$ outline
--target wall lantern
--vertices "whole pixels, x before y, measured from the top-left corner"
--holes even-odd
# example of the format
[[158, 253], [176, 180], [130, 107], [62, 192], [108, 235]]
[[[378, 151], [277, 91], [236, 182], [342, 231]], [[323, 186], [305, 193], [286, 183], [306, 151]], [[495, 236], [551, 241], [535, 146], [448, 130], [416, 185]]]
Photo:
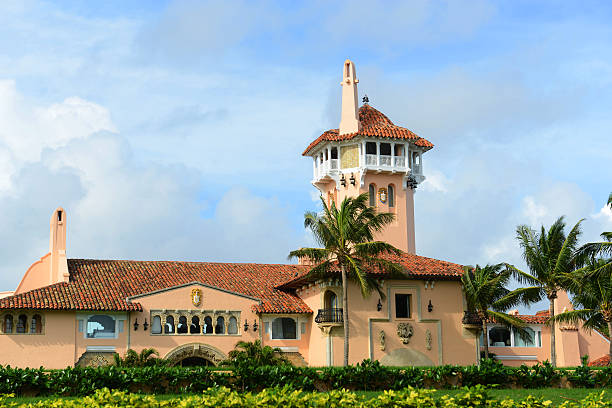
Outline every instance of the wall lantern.
[[427, 307], [428, 312], [432, 312], [434, 307], [430, 299]]
[[149, 325], [145, 317], [145, 321], [143, 325], [143, 328], [146, 332], [148, 329]]
[[258, 328], [258, 325], [256, 319], [253, 324], [253, 331], [256, 332]]
[[345, 187], [346, 187], [346, 179], [344, 174], [342, 174], [342, 176], [340, 180], [341, 185]]
[[381, 299], [379, 299], [377, 305], [377, 311], [381, 311], [382, 310], [382, 306]]
[[351, 174], [350, 181], [351, 185], [355, 186], [356, 182], [356, 180], [352, 172]]
[[249, 328], [248, 322], [245, 318], [244, 329], [244, 331], [247, 332]]
[[133, 325], [134, 329], [134, 331], [137, 331], [139, 326], [138, 320], [136, 319]]

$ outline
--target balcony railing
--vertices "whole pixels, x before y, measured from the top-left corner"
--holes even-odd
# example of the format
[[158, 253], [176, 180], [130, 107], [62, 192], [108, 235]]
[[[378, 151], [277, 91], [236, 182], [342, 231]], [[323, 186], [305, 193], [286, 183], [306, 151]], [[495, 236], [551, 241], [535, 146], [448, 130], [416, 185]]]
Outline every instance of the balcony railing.
[[343, 323], [343, 308], [331, 308], [329, 309], [319, 309], [316, 317], [315, 318], [315, 323]]
[[394, 166], [397, 167], [405, 167], [405, 157], [394, 157]]
[[372, 166], [376, 166], [378, 164], [377, 161], [377, 155], [373, 154], [366, 154], [366, 165]]

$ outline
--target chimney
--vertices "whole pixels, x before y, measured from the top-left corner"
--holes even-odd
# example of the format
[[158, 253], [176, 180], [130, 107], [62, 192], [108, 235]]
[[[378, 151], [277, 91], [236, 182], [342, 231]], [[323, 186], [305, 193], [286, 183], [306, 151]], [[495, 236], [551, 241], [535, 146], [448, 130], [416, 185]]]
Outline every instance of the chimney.
[[341, 83], [342, 89], [342, 104], [341, 119], [339, 127], [339, 135], [346, 134], [355, 133], [359, 131], [358, 104], [358, 98], [357, 83], [359, 82], [356, 76], [355, 67], [353, 62], [348, 59], [344, 62], [343, 75], [343, 79]]
[[69, 274], [66, 255], [66, 241], [67, 219], [66, 213], [63, 208], [59, 207], [54, 212], [50, 221], [50, 242], [49, 251], [51, 255], [51, 265], [49, 273], [49, 280], [50, 284], [62, 282], [68, 282], [69, 278]]

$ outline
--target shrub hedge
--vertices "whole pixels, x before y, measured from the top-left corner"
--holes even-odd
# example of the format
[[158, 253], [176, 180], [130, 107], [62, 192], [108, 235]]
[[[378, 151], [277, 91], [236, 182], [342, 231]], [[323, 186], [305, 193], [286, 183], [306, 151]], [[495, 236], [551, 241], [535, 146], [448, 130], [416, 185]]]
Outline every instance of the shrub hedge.
[[308, 391], [325, 391], [342, 389], [371, 391], [384, 390], [400, 390], [407, 387], [426, 388], [449, 388], [481, 385], [505, 388], [578, 387], [612, 387], [612, 366], [594, 369], [586, 366], [570, 369], [556, 369], [546, 363], [533, 366], [507, 367], [494, 360], [485, 360], [478, 366], [407, 367], [403, 368], [382, 366], [377, 362], [366, 360], [356, 366], [319, 368], [286, 366], [265, 366], [223, 371], [202, 367], [167, 367], [161, 366], [126, 368], [113, 366], [96, 368], [68, 368], [61, 370], [23, 369], [0, 366], [0, 394], [11, 394], [31, 396], [44, 395], [78, 396], [91, 395], [98, 389], [107, 388], [131, 392], [160, 394], [199, 393], [211, 387], [225, 387], [240, 391], [258, 391], [266, 388], [283, 387]]
[[[436, 390], [409, 388], [397, 391], [386, 391], [370, 399], [346, 390], [334, 390], [326, 393], [304, 392], [286, 387], [279, 389], [267, 389], [257, 393], [242, 393], [223, 387], [205, 390], [201, 395], [179, 396], [161, 401], [152, 396], [137, 394], [130, 394], [123, 391], [97, 390], [93, 395], [74, 399], [53, 398], [33, 403], [13, 403], [9, 398], [0, 396], [0, 408], [17, 407], [85, 408], [104, 407], [164, 407], [168, 408], [211, 407], [228, 408], [233, 407], [276, 407], [291, 408], [324, 407], [348, 408], [361, 407], [384, 408], [406, 407], [419, 408], [457, 408], [461, 407], [506, 408], [514, 407], [531, 408], [553, 407], [553, 402], [531, 396], [516, 401], [506, 397], [502, 400], [491, 398], [484, 387], [479, 386], [464, 389], [453, 397], [446, 395], [436, 399]], [[558, 406], [565, 408], [598, 408], [611, 407], [612, 404], [603, 391], [599, 393], [594, 392], [580, 401], [567, 401]]]

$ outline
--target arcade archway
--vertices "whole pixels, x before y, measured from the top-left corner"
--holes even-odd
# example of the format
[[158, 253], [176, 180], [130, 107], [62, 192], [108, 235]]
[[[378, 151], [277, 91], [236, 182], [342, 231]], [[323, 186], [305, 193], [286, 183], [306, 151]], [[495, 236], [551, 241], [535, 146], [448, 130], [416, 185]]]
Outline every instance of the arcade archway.
[[190, 343], [178, 347], [170, 351], [164, 358], [169, 361], [171, 365], [192, 366], [204, 366], [209, 365], [216, 366], [228, 357], [223, 352], [216, 348], [206, 344], [198, 343]]

